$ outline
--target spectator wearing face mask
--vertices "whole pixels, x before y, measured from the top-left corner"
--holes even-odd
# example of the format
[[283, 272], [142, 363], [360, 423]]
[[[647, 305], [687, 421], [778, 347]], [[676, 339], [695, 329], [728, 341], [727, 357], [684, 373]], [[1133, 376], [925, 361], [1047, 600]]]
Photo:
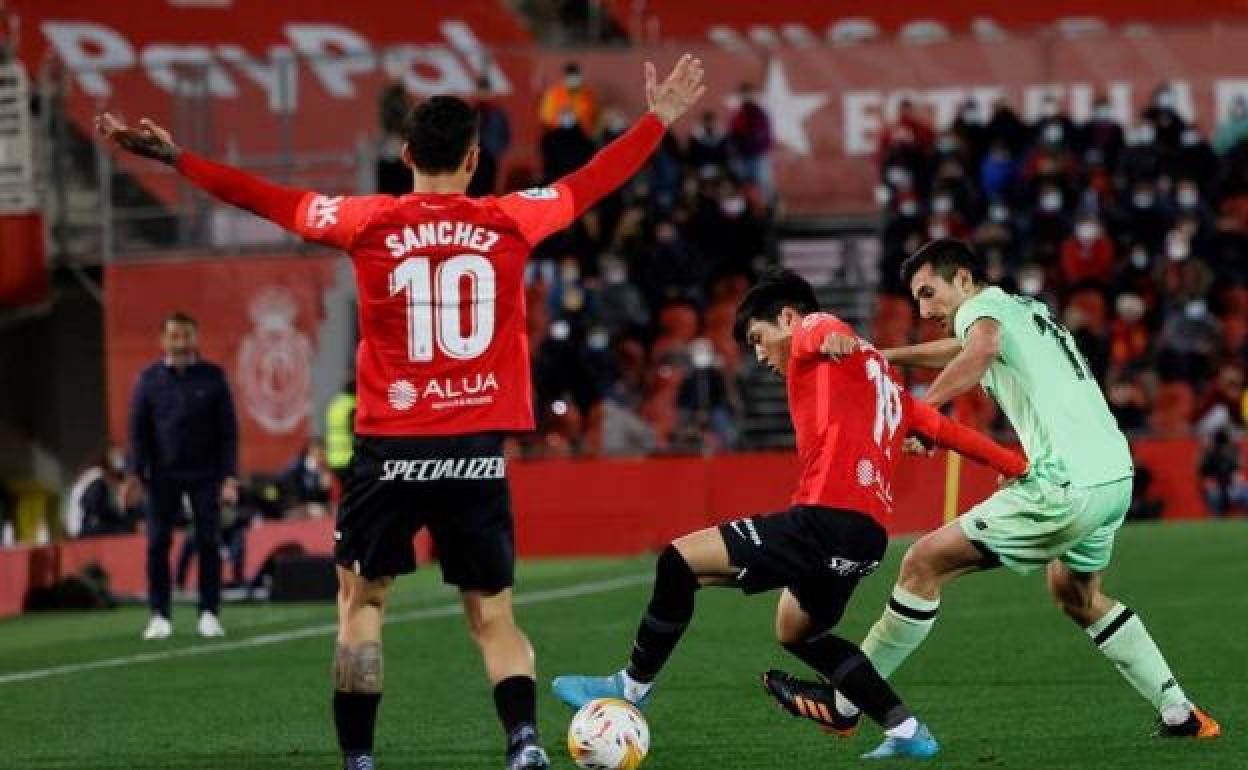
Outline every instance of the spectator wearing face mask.
[[1178, 102], [1175, 92], [1170, 84], [1162, 83], [1154, 90], [1151, 103], [1142, 113], [1141, 118], [1154, 127], [1158, 144], [1167, 151], [1177, 150], [1181, 143], [1181, 139], [1186, 123], [1177, 110]]
[[1225, 516], [1231, 509], [1248, 507], [1248, 482], [1241, 471], [1240, 448], [1227, 431], [1219, 431], [1212, 438], [1201, 460], [1200, 471], [1206, 502], [1211, 512], [1218, 517]]
[[1014, 201], [1016, 192], [1021, 176], [1021, 165], [1016, 159], [1005, 142], [998, 140], [992, 144], [982, 163], [980, 171], [980, 185], [984, 197], [993, 201]]
[[1161, 332], [1159, 343], [1158, 371], [1163, 380], [1172, 381], [1181, 380], [1197, 385], [1211, 374], [1213, 361], [1220, 351], [1222, 344], [1221, 332], [1217, 321], [1209, 313], [1205, 299], [1191, 299], [1170, 311]]
[[1245, 417], [1243, 411], [1245, 394], [1243, 369], [1237, 363], [1225, 362], [1220, 365], [1212, 382], [1206, 384], [1201, 393], [1195, 411], [1197, 426], [1196, 431], [1199, 436], [1210, 436], [1220, 431], [1231, 430], [1242, 436], [1245, 425]]
[[1248, 97], [1240, 93], [1232, 101], [1226, 116], [1215, 132], [1212, 144], [1215, 151], [1219, 156], [1225, 156], [1248, 137]]
[[597, 98], [593, 90], [585, 84], [581, 66], [576, 61], [570, 61], [565, 64], [561, 81], [547, 88], [541, 99], [539, 117], [542, 127], [548, 130], [567, 126], [567, 114], [571, 114], [571, 121], [579, 125], [583, 134], [588, 138], [596, 135], [599, 121]]
[[998, 100], [994, 105], [992, 113], [986, 127], [988, 146], [998, 143], [1003, 144], [1011, 155], [1017, 158], [1022, 156], [1028, 144], [1029, 134], [1027, 127], [1004, 98]]
[[1102, 95], [1098, 98], [1089, 119], [1081, 128], [1081, 142], [1083, 149], [1085, 163], [1091, 165], [1096, 164], [1107, 169], [1117, 168], [1120, 155], [1125, 145], [1125, 133], [1108, 98]]
[[677, 399], [677, 424], [673, 439], [674, 447], [691, 451], [713, 452], [734, 448], [738, 439], [737, 418], [739, 411], [736, 395], [728, 380], [717, 366], [711, 342], [704, 338], [697, 338], [690, 343], [689, 370], [681, 383]]
[[1071, 224], [1067, 212], [1068, 201], [1067, 196], [1059, 186], [1050, 183], [1041, 186], [1035, 197], [1035, 205], [1031, 212], [1031, 218], [1027, 243], [1030, 249], [1030, 260], [1047, 267], [1056, 265], [1061, 244], [1071, 232]]
[[726, 173], [729, 167], [730, 153], [728, 136], [721, 123], [718, 113], [710, 110], [703, 112], [701, 119], [691, 128], [688, 145], [688, 158], [690, 166], [700, 175], [704, 175], [708, 169], [719, 175]]
[[1152, 333], [1145, 320], [1146, 305], [1141, 297], [1132, 293], [1124, 293], [1119, 295], [1115, 303], [1115, 316], [1110, 325], [1109, 340], [1110, 365], [1115, 369], [1123, 370], [1143, 364], [1149, 352]]
[[597, 319], [611, 336], [638, 332], [648, 326], [650, 317], [645, 300], [637, 285], [629, 281], [627, 265], [619, 256], [610, 255], [602, 260], [602, 282], [594, 305], [597, 309]]
[[1211, 145], [1194, 123], [1183, 130], [1180, 140], [1180, 146], [1167, 169], [1172, 178], [1187, 178], [1195, 181], [1202, 192], [1212, 190], [1220, 170], [1219, 160]]
[[571, 108], [565, 108], [559, 115], [554, 126], [546, 128], [540, 140], [540, 146], [544, 182], [550, 183], [581, 167], [592, 157], [596, 148], [590, 134], [584, 130], [575, 113]]
[[1161, 175], [1164, 158], [1163, 149], [1157, 141], [1156, 128], [1151, 122], [1141, 122], [1132, 129], [1127, 138], [1127, 145], [1121, 153], [1119, 169], [1129, 186], [1141, 181], [1153, 182]]
[[1069, 290], [1088, 285], [1107, 289], [1113, 281], [1115, 266], [1114, 244], [1106, 233], [1100, 219], [1095, 212], [1088, 212], [1080, 215], [1076, 222], [1073, 233], [1062, 242], [1060, 264], [1064, 288]]
[[1078, 145], [1078, 133], [1072, 119], [1061, 107], [1056, 97], [1050, 94], [1042, 102], [1039, 115], [1031, 128], [1032, 140], [1033, 144], [1073, 151]]
[[120, 447], [112, 446], [83, 471], [74, 483], [68, 495], [68, 505], [63, 522], [66, 535], [70, 537], [82, 537], [133, 532], [139, 513], [136, 509], [124, 507], [122, 499], [121, 488], [125, 470], [125, 453]]
[[988, 149], [988, 135], [982, 110], [973, 100], [967, 100], [961, 104], [950, 130], [956, 136], [968, 159], [969, 168], [978, 169]]
[[914, 182], [914, 187], [919, 190], [927, 190], [930, 177], [929, 166], [935, 147], [935, 135], [930, 125], [920, 115], [914, 104], [909, 100], [901, 100], [896, 118], [880, 132], [877, 150], [877, 161], [881, 169], [886, 171], [893, 167], [904, 168]]
[[1173, 226], [1173, 213], [1165, 201], [1158, 193], [1156, 185], [1152, 181], [1140, 180], [1135, 183], [1121, 202], [1120, 217], [1126, 231], [1134, 242], [1142, 244], [1152, 253], [1162, 251], [1166, 235]]

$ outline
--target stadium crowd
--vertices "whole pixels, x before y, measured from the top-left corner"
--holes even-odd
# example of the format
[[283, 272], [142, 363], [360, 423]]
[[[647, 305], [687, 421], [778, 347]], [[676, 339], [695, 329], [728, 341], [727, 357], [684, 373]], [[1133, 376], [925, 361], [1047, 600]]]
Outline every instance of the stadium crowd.
[[[1244, 427], [1244, 357], [1248, 331], [1248, 273], [1243, 258], [1248, 239], [1248, 105], [1241, 96], [1211, 136], [1179, 114], [1173, 89], [1162, 83], [1132, 126], [1120, 123], [1108, 98], [1099, 98], [1089, 119], [1077, 125], [1054, 98], [1045, 102], [1040, 116], [1028, 125], [1002, 100], [986, 115], [973, 103], [964, 104], [948, 129], [933, 129], [914, 104], [902, 103], [897, 118], [881, 135], [877, 157], [881, 178], [876, 196], [882, 211], [882, 292], [871, 331], [877, 344], [889, 346], [940, 334], [917, 320], [897, 270], [902, 260], [926, 239], [945, 236], [967, 239], [986, 258], [989, 280], [1014, 291], [1044, 299], [1058, 311], [1102, 385], [1124, 431], [1162, 436], [1236, 434]], [[984, 425], [1000, 419], [986, 398], [977, 417]]]

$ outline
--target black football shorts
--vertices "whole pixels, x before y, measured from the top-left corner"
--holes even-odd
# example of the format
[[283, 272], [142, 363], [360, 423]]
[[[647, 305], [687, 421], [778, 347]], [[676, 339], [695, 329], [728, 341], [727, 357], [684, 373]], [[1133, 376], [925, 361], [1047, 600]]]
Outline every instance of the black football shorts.
[[887, 546], [887, 533], [881, 525], [868, 515], [856, 511], [810, 506], [795, 506], [783, 512], [745, 517], [720, 525], [731, 563], [740, 570], [737, 585], [748, 594], [788, 587], [808, 615], [823, 627], [829, 628], [839, 622], [860, 578], [870, 574], [877, 568]]
[[369, 579], [408, 574], [416, 568], [413, 538], [425, 526], [430, 532], [445, 582], [463, 589], [493, 593], [511, 586], [514, 581], [514, 530], [501, 434], [483, 433], [457, 436], [425, 437], [357, 437], [337, 518], [335, 536], [335, 559], [339, 565]]

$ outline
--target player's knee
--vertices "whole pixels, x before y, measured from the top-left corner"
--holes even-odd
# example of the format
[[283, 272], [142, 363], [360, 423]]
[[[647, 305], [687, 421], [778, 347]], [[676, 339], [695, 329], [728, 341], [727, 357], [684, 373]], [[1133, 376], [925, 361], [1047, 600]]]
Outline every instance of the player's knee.
[[516, 628], [514, 617], [509, 603], [505, 603], [500, 600], [474, 602], [467, 607], [466, 617], [469, 634], [478, 645], [487, 645], [493, 640], [513, 633]]
[[903, 588], [915, 594], [925, 595], [939, 587], [939, 577], [938, 572], [934, 567], [924, 540], [920, 539], [909, 547], [903, 557], [897, 582]]
[[660, 554], [656, 562], [656, 580], [671, 586], [694, 591], [700, 588], [698, 577], [679, 548], [674, 543], [670, 543]]
[[369, 608], [379, 610], [384, 609], [387, 593], [391, 582], [389, 578], [370, 580], [356, 575], [349, 575], [340, 579], [338, 598], [340, 607], [347, 612], [363, 608]]

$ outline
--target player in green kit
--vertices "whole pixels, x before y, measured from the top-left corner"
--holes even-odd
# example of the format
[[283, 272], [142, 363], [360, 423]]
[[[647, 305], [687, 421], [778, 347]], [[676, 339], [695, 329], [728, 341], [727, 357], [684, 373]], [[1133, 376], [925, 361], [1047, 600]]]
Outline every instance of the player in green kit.
[[[923, 398], [937, 408], [979, 384], [991, 395], [1012, 424], [1030, 460], [1030, 473], [1008, 485], [946, 526], [919, 539], [906, 552], [890, 602], [862, 644], [862, 650], [886, 678], [924, 641], [936, 618], [942, 586], [961, 575], [1002, 565], [1024, 575], [1045, 567], [1051, 593], [1064, 612], [1087, 632], [1096, 646], [1159, 712], [1158, 735], [1210, 738], [1220, 735], [1220, 725], [1189, 701], [1138, 615], [1101, 591], [1102, 573], [1109, 565], [1116, 531], [1122, 525], [1131, 497], [1133, 469], [1129, 447], [1108, 408], [1101, 391], [1069, 332], [1054, 318], [1044, 303], [985, 284], [983, 262], [961, 241], [941, 238], [926, 245], [903, 263], [902, 272], [924, 318], [939, 320], [953, 337], [883, 352], [890, 363], [943, 369]], [[846, 728], [858, 719], [856, 707], [838, 695], [837, 708]], [[844, 354], [857, 347], [855, 339], [838, 340]]]

